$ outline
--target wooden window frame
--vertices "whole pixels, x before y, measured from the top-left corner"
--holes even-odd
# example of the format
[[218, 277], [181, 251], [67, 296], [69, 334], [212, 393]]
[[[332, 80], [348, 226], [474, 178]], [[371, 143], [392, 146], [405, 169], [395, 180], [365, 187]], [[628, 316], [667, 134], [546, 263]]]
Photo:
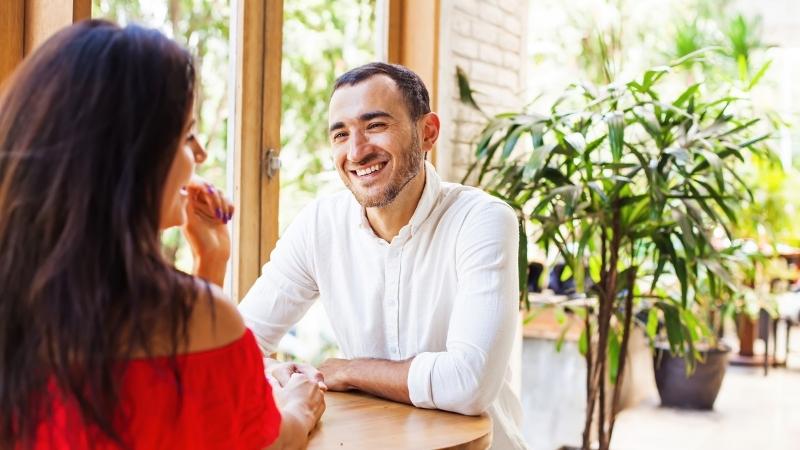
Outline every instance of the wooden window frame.
[[280, 153], [281, 83], [283, 0], [238, 0], [235, 15], [235, 97], [233, 170], [235, 203], [238, 214], [234, 214], [232, 287], [234, 300], [240, 301], [258, 277], [278, 239], [278, 222], [280, 171], [276, 170], [272, 176], [267, 175], [268, 166]]
[[[429, 90], [431, 106], [435, 112], [438, 108], [439, 68], [439, 49], [441, 0], [388, 0], [387, 46], [387, 62], [404, 65], [419, 75]], [[431, 152], [430, 161], [436, 165], [436, 147]]]
[[0, 40], [3, 44], [0, 48], [0, 84], [8, 77], [25, 56], [29, 54], [55, 32], [65, 26], [90, 17], [91, 13], [91, 0], [3, 0], [3, 12], [0, 16]]

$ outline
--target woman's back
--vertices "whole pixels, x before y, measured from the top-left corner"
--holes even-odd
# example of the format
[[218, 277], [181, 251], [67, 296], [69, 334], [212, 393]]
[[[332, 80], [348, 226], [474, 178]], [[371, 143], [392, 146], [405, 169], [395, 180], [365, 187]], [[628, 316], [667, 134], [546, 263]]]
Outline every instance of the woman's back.
[[[273, 401], [271, 389], [265, 379], [261, 355], [251, 331], [245, 329], [236, 309], [216, 292], [214, 302], [198, 302], [189, 324], [189, 352], [178, 356], [175, 360], [182, 384], [178, 390], [171, 361], [166, 355], [147, 358], [135, 358], [120, 366], [120, 400], [115, 425], [123, 440], [132, 449], [261, 449], [274, 441], [280, 427], [280, 416]], [[92, 427], [82, 423], [80, 411], [74, 400], [63, 400], [51, 385], [53, 400], [51, 417], [39, 426], [35, 449], [119, 449], [118, 445]]]

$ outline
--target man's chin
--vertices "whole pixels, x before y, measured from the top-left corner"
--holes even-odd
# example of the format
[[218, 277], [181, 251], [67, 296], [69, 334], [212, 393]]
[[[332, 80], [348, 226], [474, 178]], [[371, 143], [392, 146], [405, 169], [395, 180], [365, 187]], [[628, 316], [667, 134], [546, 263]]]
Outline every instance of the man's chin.
[[358, 191], [351, 188], [350, 190], [359, 204], [365, 208], [379, 208], [387, 206], [395, 199], [389, 197], [386, 192], [382, 192], [375, 194], [370, 194]]

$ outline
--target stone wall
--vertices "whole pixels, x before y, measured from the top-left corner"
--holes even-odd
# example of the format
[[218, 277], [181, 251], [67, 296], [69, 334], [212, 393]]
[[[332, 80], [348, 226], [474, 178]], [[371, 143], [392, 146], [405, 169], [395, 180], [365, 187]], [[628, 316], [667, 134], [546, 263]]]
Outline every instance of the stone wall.
[[439, 57], [439, 84], [438, 111], [442, 120], [442, 133], [437, 146], [437, 169], [447, 181], [460, 181], [473, 157], [475, 137], [480, 131], [486, 120], [480, 114], [459, 102], [456, 78], [456, 67], [461, 67], [467, 74], [474, 90], [478, 91], [475, 97], [479, 105], [489, 114], [523, 107], [525, 100], [522, 95], [525, 91], [526, 44], [528, 0], [441, 0], [441, 27]]

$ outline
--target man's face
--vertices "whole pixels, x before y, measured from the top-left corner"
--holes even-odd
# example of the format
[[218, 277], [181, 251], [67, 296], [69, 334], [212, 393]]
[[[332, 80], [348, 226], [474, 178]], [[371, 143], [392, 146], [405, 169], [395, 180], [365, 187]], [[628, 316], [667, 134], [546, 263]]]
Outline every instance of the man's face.
[[409, 182], [417, 175], [423, 166], [423, 151], [420, 147], [419, 133], [416, 124], [411, 119], [401, 92], [391, 78], [383, 75], [376, 75], [355, 85], [341, 87], [335, 91], [331, 99], [329, 111], [329, 137], [332, 145], [334, 161], [341, 179], [363, 207], [383, 207], [389, 205]]

